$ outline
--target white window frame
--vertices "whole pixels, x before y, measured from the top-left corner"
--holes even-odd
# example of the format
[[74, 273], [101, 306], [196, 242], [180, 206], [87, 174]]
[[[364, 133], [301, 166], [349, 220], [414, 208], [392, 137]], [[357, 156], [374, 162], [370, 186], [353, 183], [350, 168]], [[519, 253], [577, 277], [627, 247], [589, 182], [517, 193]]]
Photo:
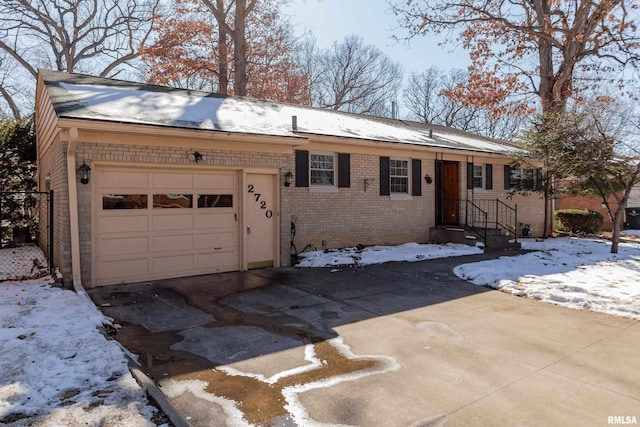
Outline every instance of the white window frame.
[[[326, 152], [314, 151], [309, 153], [309, 192], [338, 192], [337, 181], [337, 154], [333, 152]], [[313, 163], [312, 156], [327, 156], [332, 157], [332, 169], [314, 168], [312, 167]], [[332, 171], [332, 184], [328, 184], [316, 183], [313, 182], [313, 171]]]
[[[476, 164], [474, 163], [472, 167], [473, 189], [476, 190], [480, 189], [484, 189], [485, 179], [485, 172], [484, 174], [485, 165], [483, 164]], [[479, 185], [476, 185], [476, 180], [479, 179]], [[476, 175], [476, 171], [478, 171], [481, 173], [478, 175]]]
[[[411, 160], [406, 158], [390, 158], [389, 163], [389, 187], [390, 195], [392, 199], [397, 200], [412, 199], [411, 192]], [[393, 178], [401, 178], [406, 180], [406, 191], [398, 192], [393, 189], [394, 186], [392, 182]], [[396, 169], [393, 165], [394, 162], [406, 162], [406, 175], [397, 175], [392, 172]]]

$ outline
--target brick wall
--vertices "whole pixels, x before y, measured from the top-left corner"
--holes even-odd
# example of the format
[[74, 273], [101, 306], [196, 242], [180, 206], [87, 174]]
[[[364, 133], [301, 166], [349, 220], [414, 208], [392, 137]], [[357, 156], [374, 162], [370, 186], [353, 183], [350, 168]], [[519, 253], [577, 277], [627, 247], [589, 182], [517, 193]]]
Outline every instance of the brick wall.
[[[322, 250], [322, 241], [326, 241], [326, 248], [336, 248], [355, 245], [394, 244], [409, 242], [427, 242], [429, 237], [429, 227], [433, 224], [434, 209], [433, 185], [429, 186], [421, 179], [423, 196], [414, 196], [407, 200], [391, 200], [391, 196], [380, 196], [379, 156], [360, 154], [352, 154], [350, 159], [351, 171], [351, 186], [347, 188], [339, 188], [337, 193], [316, 193], [311, 188], [294, 186], [282, 188], [283, 224], [283, 248], [289, 249], [289, 235], [291, 215], [297, 216], [295, 244], [299, 252], [309, 245]], [[433, 176], [432, 162], [422, 161], [421, 177], [428, 172]], [[364, 179], [373, 180], [365, 192]]]
[[[205, 146], [202, 142], [197, 148], [207, 159], [199, 165], [239, 169], [254, 168], [278, 169], [280, 173], [280, 257], [282, 265], [290, 265], [290, 227], [292, 215], [296, 217], [295, 245], [300, 252], [308, 245], [317, 248], [335, 248], [358, 245], [390, 245], [412, 242], [429, 242], [429, 229], [435, 225], [435, 164], [437, 153], [408, 149], [404, 151], [389, 151], [384, 148], [354, 147], [345, 144], [337, 148], [329, 146], [323, 147], [324, 151], [350, 153], [350, 188], [339, 188], [337, 192], [314, 192], [309, 187], [284, 186], [284, 171], [295, 171], [294, 151], [280, 149], [270, 154], [260, 147], [245, 150], [205, 148], [218, 144], [212, 143]], [[110, 143], [96, 142], [97, 136], [83, 137], [82, 132], [76, 152], [76, 161], [78, 165], [84, 161], [91, 167], [94, 161], [164, 167], [194, 165], [187, 155], [193, 148], [185, 148], [183, 140], [163, 138], [157, 145], [136, 144], [132, 136], [120, 143], [115, 143], [116, 137], [108, 136]], [[542, 233], [543, 203], [538, 194], [523, 196], [518, 195], [508, 200], [503, 185], [503, 164], [508, 163], [508, 159], [496, 156], [486, 159], [476, 158], [476, 163], [492, 163], [494, 189], [470, 192], [466, 188], [466, 156], [449, 155], [445, 160], [460, 161], [460, 198], [499, 198], [509, 204], [518, 204], [519, 221], [532, 225], [534, 236]], [[58, 262], [67, 280], [71, 278], [67, 187], [65, 162], [66, 144], [58, 141], [41, 161], [42, 175], [52, 170], [52, 187], [56, 192], [56, 224], [58, 235], [56, 250]], [[424, 179], [420, 180], [422, 195], [409, 197], [402, 200], [380, 195], [380, 155], [421, 160], [421, 177], [427, 174], [434, 178], [434, 182], [427, 184]], [[91, 262], [92, 252], [91, 229], [91, 184], [83, 185], [78, 182], [81, 266], [83, 284], [91, 286]], [[365, 180], [372, 180], [365, 191]], [[463, 206], [460, 219], [464, 221]]]

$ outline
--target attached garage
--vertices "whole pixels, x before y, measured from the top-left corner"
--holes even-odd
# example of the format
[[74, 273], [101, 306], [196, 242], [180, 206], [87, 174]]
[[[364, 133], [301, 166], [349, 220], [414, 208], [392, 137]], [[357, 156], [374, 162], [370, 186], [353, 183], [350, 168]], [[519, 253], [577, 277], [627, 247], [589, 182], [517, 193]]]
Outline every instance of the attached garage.
[[93, 283], [98, 286], [127, 282], [240, 270], [241, 266], [239, 230], [240, 226], [239, 171], [197, 170], [186, 168], [146, 168], [127, 166], [94, 164], [93, 219]]

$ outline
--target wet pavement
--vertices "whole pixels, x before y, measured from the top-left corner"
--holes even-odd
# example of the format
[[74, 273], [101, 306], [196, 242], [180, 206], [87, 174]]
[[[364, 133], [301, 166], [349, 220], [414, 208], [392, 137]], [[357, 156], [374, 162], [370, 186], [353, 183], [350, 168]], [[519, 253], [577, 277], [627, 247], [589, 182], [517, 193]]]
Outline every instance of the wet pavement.
[[517, 297], [469, 284], [451, 274], [455, 265], [496, 257], [500, 254], [483, 254], [456, 258], [339, 269], [268, 269], [175, 279], [93, 289], [87, 292], [99, 308], [121, 326], [114, 337], [139, 358], [139, 363], [193, 426], [302, 426], [324, 424], [376, 426], [481, 425], [607, 425], [609, 415], [640, 416], [640, 374], [636, 364], [640, 348], [640, 322], [590, 312], [571, 310]]

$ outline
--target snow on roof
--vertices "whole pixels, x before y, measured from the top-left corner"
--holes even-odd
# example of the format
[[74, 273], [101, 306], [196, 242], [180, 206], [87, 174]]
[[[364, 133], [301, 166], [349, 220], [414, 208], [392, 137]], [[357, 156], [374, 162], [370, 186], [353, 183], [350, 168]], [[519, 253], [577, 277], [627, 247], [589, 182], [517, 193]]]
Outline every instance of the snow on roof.
[[[389, 143], [399, 143], [461, 150], [507, 154], [515, 149], [512, 145], [496, 142], [483, 137], [439, 126], [432, 127], [426, 124], [394, 120], [247, 98], [163, 87], [83, 75], [41, 70], [40, 74], [58, 117], [96, 120], [248, 134], [288, 137], [302, 137], [306, 134], [311, 134], [360, 139]], [[292, 127], [292, 116], [296, 116], [297, 130]]]

